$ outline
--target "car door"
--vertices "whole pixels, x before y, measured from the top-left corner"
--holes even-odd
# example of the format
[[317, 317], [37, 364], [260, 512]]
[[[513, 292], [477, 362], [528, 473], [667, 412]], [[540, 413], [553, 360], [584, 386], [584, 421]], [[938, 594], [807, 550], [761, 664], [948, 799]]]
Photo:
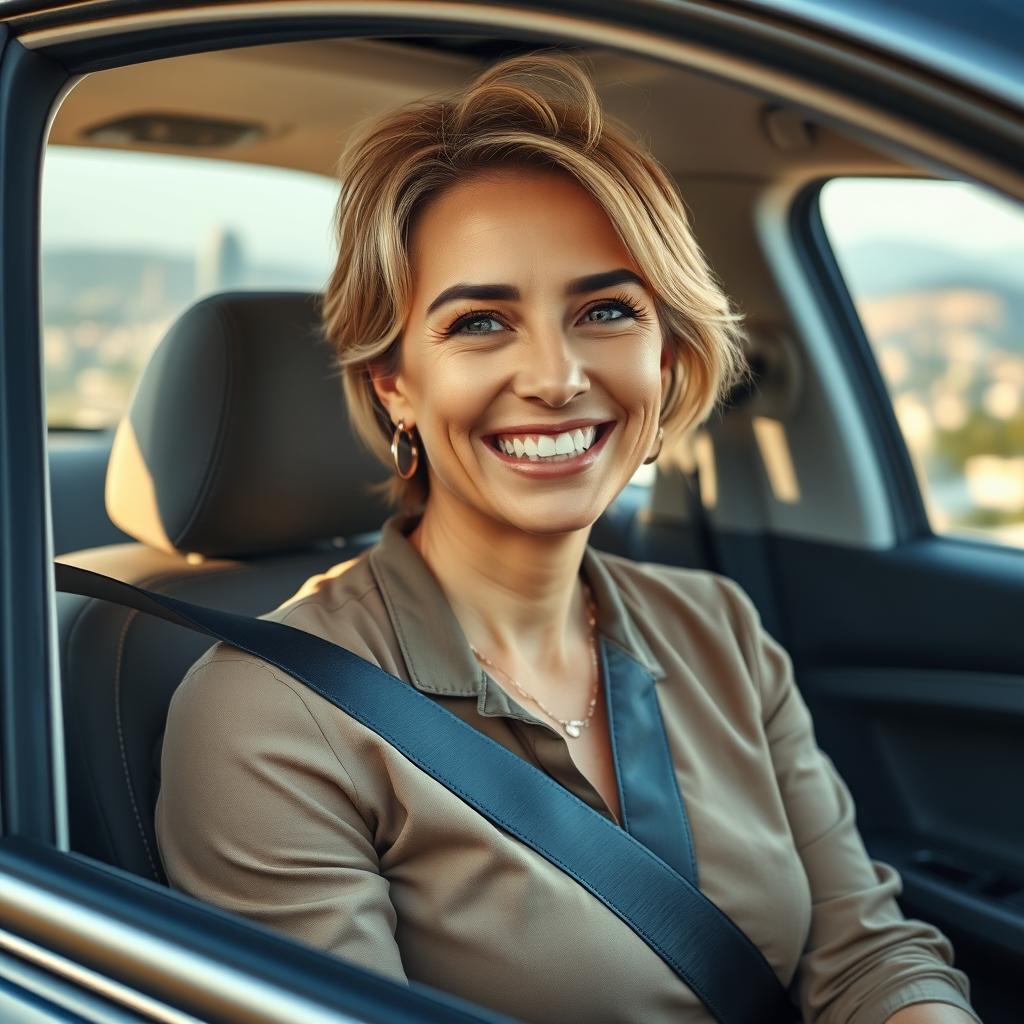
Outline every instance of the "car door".
[[[906, 915], [935, 923], [951, 938], [958, 965], [971, 979], [972, 1001], [986, 1022], [1019, 1019], [1024, 993], [1018, 974], [1024, 957], [1024, 808], [1015, 785], [1024, 770], [1024, 660], [1020, 624], [1024, 619], [1024, 559], [1019, 530], [1024, 514], [1019, 477], [1024, 447], [1019, 398], [1024, 362], [1016, 309], [1024, 282], [1017, 263], [978, 259], [969, 266], [939, 266], [942, 246], [921, 243], [892, 224], [887, 244], [871, 249], [872, 266], [840, 267], [839, 241], [824, 225], [822, 191], [843, 180], [841, 167], [834, 178], [802, 182], [764, 208], [761, 238], [794, 317], [764, 343], [765, 384], [747, 416], [736, 410], [718, 427], [719, 456], [752, 473], [733, 499], [707, 511], [712, 562], [760, 596], [763, 616], [789, 652], [822, 749], [830, 756], [856, 799], [858, 826], [870, 855], [897, 867], [904, 881], [899, 902]], [[929, 184], [952, 184], [1001, 209], [1001, 224], [1024, 225], [1021, 208], [996, 191], [948, 168]], [[790, 401], [786, 332], [801, 333], [802, 397]], [[973, 297], [990, 297], [991, 328], [972, 326], [970, 312], [941, 304], [944, 296], [965, 304]], [[1013, 378], [1004, 384], [987, 369], [959, 384], [954, 379], [968, 364], [951, 353], [978, 343], [978, 365]], [[842, 449], [822, 428], [827, 422], [850, 442], [845, 472], [834, 471]], [[768, 530], [747, 529], [749, 500], [763, 502]], [[916, 387], [895, 382], [899, 374], [926, 379], [917, 402]], [[942, 487], [955, 487], [960, 506], [946, 511]], [[977, 388], [979, 411], [954, 411]], [[901, 180], [909, 201], [914, 178]], [[916, 441], [922, 431], [930, 435], [920, 452]], [[887, 377], [886, 357], [900, 368]], [[901, 290], [884, 276], [909, 282]]]
[[[0, 261], [0, 600], [3, 838], [0, 842], [0, 1006], [10, 1019], [422, 1020], [495, 1018], [436, 993], [400, 988], [175, 894], [68, 852], [63, 804], [48, 497], [39, 343], [37, 218], [39, 163], [50, 109], [76, 73], [197, 49], [322, 34], [446, 31], [622, 46], [654, 58], [692, 63], [826, 113], [944, 173], [972, 175], [1011, 196], [1024, 193], [1012, 153], [1019, 121], [1019, 71], [1006, 44], [1014, 16], [974, 37], [961, 25], [955, 64], [943, 64], [944, 37], [903, 29], [879, 39], [874, 21], [816, 19], [813, 5], [745, 3], [725, 12], [717, 5], [525, 5], [516, 22], [502, 4], [434, 9], [413, 21], [401, 6], [381, 2], [370, 21], [355, 21], [341, 6], [305, 19], [272, 2], [261, 9], [167, 4], [159, 17], [127, 3], [104, 4], [101, 22], [89, 3], [52, 5], [9, 0], [0, 31], [0, 174], [4, 183]], [[717, 567], [745, 585], [792, 656], [800, 684], [817, 718], [819, 738], [853, 788], [868, 849], [905, 872], [905, 908], [948, 929], [988, 1021], [1012, 1020], [1019, 994], [1013, 968], [1022, 953], [1022, 911], [1015, 906], [1023, 812], [1010, 784], [1022, 768], [1021, 553], [933, 534], [891, 406], [847, 290], [821, 237], [810, 190], [766, 193], [758, 204], [760, 244], [792, 314], [789, 330], [819, 337], [821, 365], [840, 368], [843, 382], [818, 397], [843, 396], [835, 419], [801, 416], [782, 402], [773, 412], [799, 440], [829, 422], [843, 435], [822, 457], [845, 484], [830, 497], [852, 501], [832, 519], [828, 495], [795, 509], [775, 495], [754, 429], [739, 431], [737, 416], [711, 426], [718, 459], [718, 502], [686, 511], [668, 491], [664, 533], [643, 552], [671, 562], [694, 530], [711, 541]], [[740, 513], [753, 469], [759, 490], [755, 520]], [[770, 410], [772, 380], [758, 400]], [[942, 23], [918, 13], [917, 27]]]
[[[903, 910], [938, 924], [953, 941], [958, 963], [971, 979], [976, 1004], [986, 1021], [1011, 1020], [1020, 1014], [1024, 989], [1015, 977], [1024, 956], [1024, 808], [1014, 785], [1024, 769], [1024, 653], [1020, 625], [1024, 618], [1024, 551], [1018, 526], [1024, 519], [1024, 495], [1017, 481], [1024, 445], [1018, 393], [1024, 381], [1024, 351], [1016, 319], [1008, 315], [1024, 285], [1019, 269], [1002, 288], [1003, 268], [995, 257], [960, 267], [919, 267], [891, 224], [890, 250], [875, 248], [892, 285], [871, 298], [854, 286], [861, 281], [852, 265], [841, 274], [836, 241], [824, 229], [820, 186], [801, 203], [794, 234], [805, 275], [820, 288], [873, 427], [872, 446], [886, 462], [886, 487], [894, 517], [893, 542], [871, 551], [783, 536], [772, 540], [788, 645], [823, 748], [828, 751], [857, 799], [859, 828], [872, 854], [896, 866], [903, 877]], [[1024, 243], [1024, 219], [1019, 208], [997, 206], [1000, 226], [1012, 227]], [[988, 328], [969, 304], [987, 295], [993, 315]], [[908, 202], [913, 201], [913, 179], [889, 183]], [[970, 183], [955, 188], [973, 190], [976, 209], [993, 200]], [[957, 193], [948, 193], [944, 213], [952, 223]], [[922, 256], [928, 264], [944, 252], [937, 243]], [[898, 287], [900, 273], [917, 273], [917, 282]], [[915, 391], [930, 398], [915, 406]], [[1006, 302], [1005, 341], [1000, 331]]]

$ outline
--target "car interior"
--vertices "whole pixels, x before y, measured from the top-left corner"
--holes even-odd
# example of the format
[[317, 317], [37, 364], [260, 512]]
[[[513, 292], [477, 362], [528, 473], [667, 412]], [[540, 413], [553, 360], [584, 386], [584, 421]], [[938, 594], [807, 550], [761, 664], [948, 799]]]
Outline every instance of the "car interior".
[[[910, 462], [866, 344], [823, 311], [834, 293], [836, 269], [819, 255], [817, 277], [807, 263], [813, 206], [821, 184], [833, 178], [941, 176], [900, 141], [845, 124], [839, 113], [785, 101], [713, 67], [688, 68], [597, 46], [570, 45], [592, 68], [606, 110], [638, 131], [679, 185], [701, 247], [745, 320], [756, 386], [736, 391], [699, 432], [661, 456], [652, 474], [631, 484], [593, 529], [593, 545], [628, 557], [724, 573], [755, 600], [766, 629], [790, 651], [819, 739], [855, 795], [861, 831], [872, 855], [896, 864], [904, 875], [903, 911], [933, 921], [949, 935], [986, 1021], [1010, 1021], [1019, 1007], [1005, 970], [1024, 950], [1024, 818], [1007, 766], [1021, 767], [1022, 681], [1005, 638], [1021, 562], [1016, 554], [966, 543], [956, 567], [1000, 582], [971, 610], [969, 585], [955, 586], [929, 554], [933, 536], [901, 547], [907, 523], [891, 500], [894, 479], [913, 479]], [[367, 487], [386, 476], [349, 428], [333, 355], [319, 333], [319, 293], [286, 287], [214, 290], [182, 309], [150, 354], [117, 427], [50, 429], [48, 455], [53, 556], [64, 562], [201, 605], [257, 616], [290, 598], [307, 578], [365, 550], [390, 511]], [[342, 143], [352, 127], [399, 104], [458, 86], [504, 55], [532, 50], [537, 42], [482, 37], [402, 36], [393, 38], [320, 38], [190, 53], [99, 70], [79, 77], [53, 114], [48, 146], [138, 152], [289, 169], [331, 180]], [[164, 719], [173, 690], [210, 640], [125, 607], [62, 592], [56, 598], [71, 850], [164, 885], [153, 829]], [[965, 631], [995, 640], [982, 657], [936, 635], [926, 619], [961, 612]], [[895, 489], [920, 514], [921, 498]]]
[[[55, 552], [62, 560], [201, 604], [258, 614], [289, 598], [306, 578], [359, 552], [388, 513], [363, 487], [384, 475], [349, 430], [328, 347], [317, 340], [315, 295], [244, 293], [211, 295], [183, 313], [151, 357], [114, 438], [50, 449]], [[137, 110], [174, 111], [180, 118], [262, 126], [261, 139], [195, 147], [195, 155], [265, 163], [329, 175], [347, 125], [427, 92], [453, 87], [488, 65], [469, 48], [361, 40], [332, 40], [285, 44], [176, 58], [103, 72], [83, 79], [65, 98], [51, 129], [50, 144], [82, 146], [100, 125], [123, 123]], [[755, 166], [762, 181], [801, 183], [843, 167], [845, 173], [896, 173], [909, 171], [835, 131], [803, 121], [731, 85], [601, 52], [590, 52], [606, 109], [642, 131], [677, 179], [714, 266], [752, 322], [779, 347], [790, 345], [783, 306], [771, 295], [752, 235], [757, 188], [743, 168]], [[163, 719], [174, 687], [207, 644], [136, 612], [61, 593], [59, 618], [64, 685], [72, 847], [162, 881], [152, 830]], [[685, 519], [694, 507], [684, 464], [665, 468], [653, 494], [627, 495], [595, 529], [595, 545], [631, 557], [702, 566], [702, 551]], [[793, 158], [790, 137], [806, 139]], [[741, 404], [727, 417], [750, 416]], [[686, 95], [682, 117], [673, 97]], [[748, 507], [745, 526], [758, 515]]]

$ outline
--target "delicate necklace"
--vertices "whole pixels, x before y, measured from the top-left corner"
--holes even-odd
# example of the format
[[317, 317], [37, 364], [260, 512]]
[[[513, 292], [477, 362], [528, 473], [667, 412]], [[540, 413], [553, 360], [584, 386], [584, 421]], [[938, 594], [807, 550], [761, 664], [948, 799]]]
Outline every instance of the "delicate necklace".
[[539, 706], [547, 715], [560, 723], [567, 734], [572, 738], [579, 738], [582, 729], [588, 726], [595, 712], [599, 682], [596, 636], [596, 616], [592, 593], [585, 583], [587, 593], [588, 620], [590, 631], [590, 649], [592, 665], [592, 673], [594, 680], [587, 714], [583, 720], [562, 720], [555, 715], [538, 699], [524, 690], [522, 686], [506, 672], [497, 666], [471, 644], [469, 646], [474, 655], [484, 664], [502, 674], [515, 688], [519, 693]]

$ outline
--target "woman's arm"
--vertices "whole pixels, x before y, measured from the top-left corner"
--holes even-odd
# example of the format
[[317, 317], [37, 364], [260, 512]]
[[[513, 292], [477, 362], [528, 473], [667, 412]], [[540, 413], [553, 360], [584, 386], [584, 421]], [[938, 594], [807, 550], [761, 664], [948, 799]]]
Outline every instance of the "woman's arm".
[[923, 921], [904, 918], [895, 898], [902, 890], [902, 881], [893, 866], [869, 858], [855, 823], [855, 809], [850, 792], [827, 756], [817, 746], [810, 714], [795, 683], [789, 654], [763, 629], [756, 607], [738, 584], [719, 576], [733, 602], [748, 666], [761, 695], [761, 716], [776, 781], [790, 830], [809, 884], [812, 905], [810, 929], [793, 984], [805, 1020], [817, 1024], [880, 1024], [905, 1011], [920, 1014], [953, 1013], [949, 1016], [902, 1017], [899, 1023], [977, 1021], [970, 1006], [968, 978], [953, 966], [952, 944], [937, 928]]
[[889, 1017], [885, 1024], [976, 1024], [976, 1018], [962, 1010], [949, 1004], [943, 1003], [928, 1002], [915, 1004], [905, 1007]]
[[176, 690], [169, 712], [162, 754], [162, 778], [156, 818], [159, 851], [171, 885], [214, 905], [283, 932], [310, 945], [403, 982], [407, 981], [395, 936], [397, 917], [389, 896], [389, 881], [381, 875], [372, 830], [351, 779], [304, 701], [305, 687], [254, 657], [223, 644], [213, 659], [202, 659]]

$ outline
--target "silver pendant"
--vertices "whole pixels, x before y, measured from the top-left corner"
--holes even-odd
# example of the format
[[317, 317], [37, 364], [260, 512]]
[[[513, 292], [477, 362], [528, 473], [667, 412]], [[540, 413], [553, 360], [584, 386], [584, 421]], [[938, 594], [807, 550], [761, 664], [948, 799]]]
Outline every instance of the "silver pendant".
[[568, 735], [574, 738], [578, 738], [581, 734], [581, 729], [585, 724], [585, 720], [573, 720], [566, 723], [564, 727]]

